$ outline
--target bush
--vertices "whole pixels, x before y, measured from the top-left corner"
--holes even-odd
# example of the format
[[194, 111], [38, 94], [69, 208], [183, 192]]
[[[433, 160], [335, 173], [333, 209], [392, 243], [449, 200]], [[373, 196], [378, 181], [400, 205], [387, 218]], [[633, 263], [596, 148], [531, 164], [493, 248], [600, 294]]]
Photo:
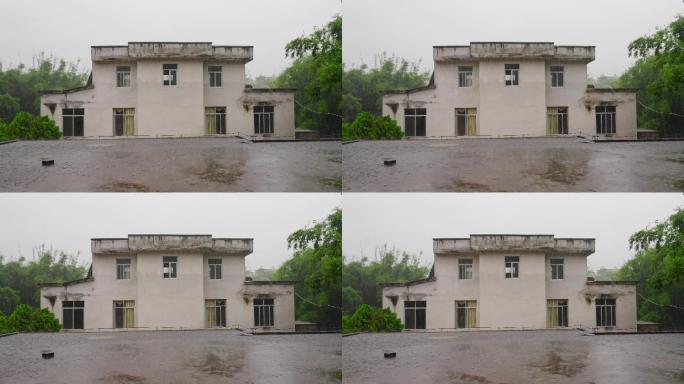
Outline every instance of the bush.
[[25, 304], [20, 304], [7, 319], [5, 328], [10, 332], [12, 331], [21, 332], [55, 332], [60, 330], [61, 326], [58, 321], [51, 312], [45, 309], [35, 309]]
[[19, 139], [24, 140], [58, 139], [62, 137], [62, 133], [53, 120], [45, 116], [34, 116], [26, 112], [19, 112], [9, 124], [0, 124], [0, 138], [7, 140]]
[[360, 332], [397, 332], [401, 331], [405, 328], [395, 313], [386, 308], [375, 308], [363, 303], [352, 316], [343, 316], [342, 320], [343, 326], [343, 333]]
[[343, 141], [363, 139], [368, 140], [391, 139], [401, 139], [404, 135], [396, 121], [388, 116], [379, 116], [366, 112], [360, 112], [352, 123], [343, 123]]
[[14, 331], [13, 329], [9, 327], [8, 319], [4, 314], [0, 313], [0, 334], [9, 333]]

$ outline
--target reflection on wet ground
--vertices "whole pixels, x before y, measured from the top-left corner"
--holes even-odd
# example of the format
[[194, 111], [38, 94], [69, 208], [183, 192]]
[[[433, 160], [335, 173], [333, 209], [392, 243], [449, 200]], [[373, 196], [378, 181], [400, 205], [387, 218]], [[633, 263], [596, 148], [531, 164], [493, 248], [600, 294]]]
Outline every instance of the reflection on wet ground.
[[[0, 383], [147, 383], [304, 383], [339, 383], [341, 379], [341, 338], [339, 334], [299, 335], [239, 336], [238, 332], [222, 330], [199, 331], [117, 332], [96, 334], [84, 333], [24, 334], [0, 338]], [[56, 352], [53, 360], [42, 360], [41, 353], [45, 348]]]
[[[373, 192], [378, 191], [432, 192], [445, 191], [467, 192], [580, 191], [646, 192], [655, 191], [684, 191], [684, 141], [595, 143], [575, 138], [537, 138], [529, 139], [408, 140], [397, 141], [359, 142], [343, 145], [343, 191]], [[383, 165], [382, 158], [397, 159], [396, 165], [389, 167]]]
[[[665, 383], [680, 383], [684, 370], [684, 334], [657, 334], [594, 336], [583, 336], [581, 332], [570, 330], [566, 331], [498, 331], [423, 333], [364, 334], [344, 338], [343, 349], [344, 383], [366, 382], [396, 384], [421, 382], [482, 384], [519, 383], [606, 383], [610, 384]], [[396, 351], [396, 359], [384, 359], [384, 350]]]

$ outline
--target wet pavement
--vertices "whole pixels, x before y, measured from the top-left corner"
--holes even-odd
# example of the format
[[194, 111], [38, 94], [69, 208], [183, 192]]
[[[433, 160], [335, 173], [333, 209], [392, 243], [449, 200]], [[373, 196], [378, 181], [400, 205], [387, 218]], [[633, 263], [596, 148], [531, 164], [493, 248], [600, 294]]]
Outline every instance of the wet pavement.
[[[341, 338], [339, 334], [240, 336], [234, 331], [195, 331], [124, 332], [86, 333], [22, 334], [0, 338], [0, 383], [227, 383], [339, 383], [341, 379]], [[46, 348], [55, 352], [55, 358], [47, 360], [42, 359], [40, 352]]]
[[[578, 331], [521, 331], [363, 334], [343, 338], [343, 383], [443, 383], [466, 384], [523, 383], [604, 383], [608, 384], [655, 383], [684, 383], [684, 334], [651, 334], [596, 336], [584, 336]], [[395, 359], [385, 359], [382, 352], [386, 350], [397, 351]]]
[[[342, 163], [341, 142], [296, 142], [246, 143], [234, 138], [170, 138], [166, 139], [116, 139], [94, 140], [25, 141], [0, 145], [0, 191], [25, 192], [194, 192], [200, 191], [209, 192], [235, 191], [240, 192], [332, 192], [341, 190]], [[55, 165], [46, 167], [41, 164], [41, 158], [55, 159]]]
[[[641, 192], [684, 191], [684, 141], [594, 143], [577, 138], [520, 138], [514, 139], [453, 139], [435, 140], [363, 141], [343, 145], [343, 191], [378, 192], [384, 191], [411, 192], [584, 192], [592, 191], [613, 192]], [[390, 157], [398, 160], [395, 166], [385, 166], [382, 159]]]

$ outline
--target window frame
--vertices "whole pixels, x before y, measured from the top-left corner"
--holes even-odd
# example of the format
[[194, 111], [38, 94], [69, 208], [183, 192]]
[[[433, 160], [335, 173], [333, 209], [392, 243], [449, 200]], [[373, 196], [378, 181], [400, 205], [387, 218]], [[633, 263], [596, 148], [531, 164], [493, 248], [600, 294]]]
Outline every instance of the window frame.
[[560, 65], [550, 65], [551, 83], [551, 88], [564, 88], [564, 66]]
[[[404, 108], [404, 132], [407, 137], [425, 137], [427, 132], [427, 108]], [[409, 121], [412, 121], [412, 133], [414, 134], [409, 134]], [[422, 126], [422, 134], [418, 134], [419, 132], [419, 125]]]
[[[426, 301], [406, 300], [404, 302], [404, 323], [406, 329], [426, 329], [427, 317], [427, 305]], [[422, 318], [422, 324], [419, 324], [419, 318]], [[418, 315], [422, 312], [421, 316]], [[411, 316], [408, 314], [411, 313]]]
[[270, 297], [254, 298], [253, 300], [254, 322], [254, 327], [274, 327], [274, 298]]
[[[456, 318], [455, 325], [456, 329], [477, 328], [477, 300], [456, 300], [455, 304], [456, 310]], [[468, 323], [469, 315], [471, 311], [475, 311], [475, 326], [471, 327]], [[465, 323], [462, 327], [459, 323], [459, 312], [463, 312], [463, 318], [465, 319]], [[474, 306], [469, 304], [474, 303]]]
[[[113, 300], [113, 328], [118, 329], [126, 329], [135, 327], [135, 300]], [[117, 314], [121, 310], [122, 322], [121, 326], [118, 326], [117, 319]], [[127, 315], [129, 311], [132, 312], [132, 324], [127, 324]]]
[[[205, 124], [206, 134], [209, 135], [217, 134], [218, 135], [223, 135], [227, 134], [227, 126], [226, 122], [227, 116], [227, 107], [205, 107], [205, 116], [206, 120]], [[211, 132], [210, 125], [211, 119], [215, 119], [216, 132]]]
[[549, 311], [556, 311], [556, 316], [558, 320], [558, 325], [553, 325], [548, 321], [547, 322], [547, 328], [553, 328], [568, 327], [568, 323], [569, 313], [568, 311], [569, 307], [568, 303], [568, 299], [547, 299], [547, 320], [551, 319], [549, 319]]
[[596, 323], [597, 327], [616, 327], [616, 317], [617, 299], [613, 297], [600, 297], [595, 299], [596, 317]]
[[469, 66], [466, 65], [458, 67], [459, 77], [458, 88], [468, 88], [473, 87], [473, 66], [471, 65]]
[[208, 262], [209, 281], [210, 280], [221, 280], [222, 278], [222, 258], [209, 258], [207, 262]]
[[520, 74], [520, 64], [504, 64], [505, 74], [505, 78], [504, 76], [506, 86], [520, 86], [520, 79], [519, 81]]
[[[547, 107], [547, 135], [558, 134], [565, 135], [569, 134], [569, 107]], [[551, 119], [556, 119], [556, 124], [558, 127], [558, 133], [554, 133], [550, 132]], [[550, 110], [555, 108], [559, 111], [553, 112]]]
[[222, 88], [222, 82], [223, 66], [213, 65], [208, 65], [209, 88]]
[[504, 269], [506, 279], [518, 279], [520, 272], [520, 256], [505, 256], [505, 271]]
[[178, 74], [178, 64], [163, 64], [162, 77], [162, 82], [163, 86], [177, 86]]
[[459, 276], [459, 280], [473, 280], [473, 258], [459, 258], [458, 260]]
[[253, 107], [254, 125], [254, 131], [256, 135], [270, 135], [274, 134], [274, 125], [275, 105], [257, 105]]
[[[205, 312], [206, 324], [205, 324], [207, 328], [218, 327], [226, 327], [226, 299], [205, 299]], [[213, 310], [216, 318], [216, 325], [209, 324], [209, 319], [208, 312]]]
[[596, 123], [596, 133], [599, 135], [611, 135], [616, 133], [616, 128], [617, 106], [613, 104], [609, 104], [607, 105], [599, 105], [595, 107]]
[[555, 258], [550, 258], [549, 262], [550, 266], [550, 272], [551, 280], [564, 280], [564, 258], [560, 258], [554, 257]]
[[[127, 136], [135, 136], [135, 108], [113, 108], [113, 125], [114, 136], [120, 137]], [[119, 134], [118, 129], [117, 123], [122, 122], [121, 128], [121, 134]], [[129, 123], [132, 125], [129, 130], [128, 124]]]
[[164, 279], [173, 279], [177, 278], [178, 270], [178, 260], [177, 256], [163, 256], [163, 268], [162, 270]]
[[[83, 137], [85, 132], [85, 108], [62, 108], [62, 132], [65, 137]], [[71, 134], [67, 134], [67, 119], [71, 120], [70, 129]], [[77, 126], [76, 122], [80, 120], [80, 134], [76, 134], [77, 132]]]
[[[84, 325], [85, 321], [85, 302], [81, 300], [66, 300], [62, 302], [62, 325], [63, 329], [85, 329]], [[77, 326], [77, 313], [80, 313], [80, 327]], [[67, 322], [67, 313], [71, 312], [69, 325]]]
[[131, 88], [131, 66], [130, 65], [126, 66], [116, 66], [116, 88]]
[[116, 258], [116, 280], [131, 280], [131, 274], [132, 270], [131, 265], [131, 258]]

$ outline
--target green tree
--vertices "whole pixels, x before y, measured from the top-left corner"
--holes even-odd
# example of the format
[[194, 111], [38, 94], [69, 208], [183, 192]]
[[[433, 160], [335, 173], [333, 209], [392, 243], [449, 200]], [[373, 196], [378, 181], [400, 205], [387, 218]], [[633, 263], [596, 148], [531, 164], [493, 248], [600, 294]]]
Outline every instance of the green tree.
[[638, 87], [637, 99], [640, 103], [638, 110], [639, 127], [659, 130], [664, 135], [679, 136], [684, 135], [684, 16], [680, 15], [668, 26], [658, 30], [652, 34], [641, 37], [631, 42], [628, 48], [630, 56], [638, 58], [637, 62], [627, 71], [620, 78], [615, 84], [619, 86]]
[[19, 100], [16, 98], [8, 94], [0, 94], [0, 121], [10, 121], [19, 110], [20, 109]]
[[384, 246], [379, 251], [379, 256], [372, 261], [365, 257], [360, 260], [345, 263], [342, 274], [343, 310], [344, 314], [353, 314], [360, 304], [367, 304], [376, 307], [382, 307], [382, 294], [381, 283], [396, 282], [404, 282], [426, 278], [429, 272], [429, 268], [421, 263], [419, 257]]
[[25, 304], [20, 304], [5, 321], [5, 325], [6, 331], [27, 332], [55, 332], [60, 330], [61, 326], [58, 320], [55, 318], [53, 313], [45, 309], [33, 308]]
[[388, 116], [380, 116], [371, 114], [367, 112], [360, 112], [352, 123], [343, 123], [343, 141], [362, 139], [368, 140], [391, 139], [401, 139], [404, 135], [403, 131], [396, 121]]
[[292, 65], [280, 74], [272, 84], [277, 87], [296, 88], [295, 99], [296, 123], [298, 127], [319, 131], [323, 135], [330, 135], [339, 137], [341, 133], [341, 119], [342, 49], [342, 18], [337, 16], [323, 28], [317, 28], [309, 35], [294, 39], [288, 43], [285, 50], [287, 57], [295, 59]]
[[288, 237], [288, 247], [294, 249], [294, 256], [285, 262], [274, 274], [274, 279], [296, 281], [295, 290], [296, 315], [298, 319], [307, 321], [316, 322], [329, 329], [341, 329], [341, 289], [342, 261], [342, 213], [340, 209], [336, 209], [323, 221], [296, 231]]
[[9, 287], [0, 287], [0, 313], [7, 315], [11, 314], [14, 309], [20, 302], [20, 298], [18, 293], [13, 289]]
[[664, 222], [637, 232], [630, 237], [630, 248], [636, 251], [635, 257], [627, 262], [618, 272], [616, 277], [623, 280], [633, 280], [638, 282], [637, 290], [638, 294], [637, 302], [639, 319], [643, 320], [661, 322], [665, 328], [684, 329], [684, 209], [680, 208]]
[[343, 333], [362, 332], [396, 332], [404, 330], [404, 326], [394, 312], [386, 308], [374, 308], [366, 304], [362, 304], [351, 316], [343, 316]]

